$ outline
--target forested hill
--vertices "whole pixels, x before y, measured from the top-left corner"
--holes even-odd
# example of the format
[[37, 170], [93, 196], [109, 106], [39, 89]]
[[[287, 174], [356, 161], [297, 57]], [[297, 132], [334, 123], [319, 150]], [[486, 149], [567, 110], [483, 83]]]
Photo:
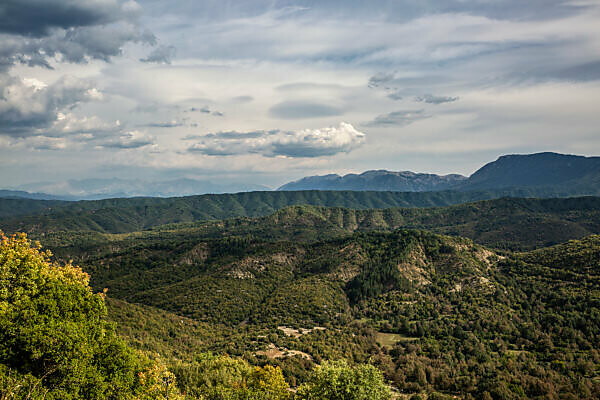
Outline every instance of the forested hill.
[[[357, 362], [373, 362], [404, 395], [439, 392], [467, 399], [559, 398], [558, 393], [571, 395], [563, 398], [597, 398], [600, 393], [598, 346], [600, 337], [598, 275], [600, 237], [596, 236], [529, 253], [500, 255], [462, 238], [443, 236], [421, 231], [400, 230], [392, 233], [357, 233], [344, 238], [312, 242], [268, 240], [258, 233], [254, 239], [227, 237], [205, 241], [189, 235], [115, 235], [109, 246], [99, 251], [85, 251], [84, 258], [71, 254], [91, 274], [94, 290], [108, 289], [108, 295], [121, 301], [111, 302], [111, 315], [132, 345], [184, 360], [192, 358], [195, 351], [210, 351], [245, 357], [254, 364], [277, 363], [292, 382], [304, 382], [309, 369], [325, 360], [345, 358]], [[174, 370], [180, 382], [196, 367], [192, 362], [182, 366], [176, 360]]]
[[67, 201], [53, 200], [41, 200], [24, 198], [8, 197], [4, 198], [0, 197], [0, 219], [20, 216], [24, 215], [48, 213], [53, 212], [55, 208], [67, 207], [67, 206], [75, 204]]
[[72, 231], [89, 231], [119, 233], [143, 230], [165, 224], [223, 219], [241, 217], [257, 217], [269, 215], [280, 209], [293, 205], [307, 205], [356, 209], [381, 209], [399, 207], [439, 207], [507, 196], [514, 197], [531, 197], [544, 196], [544, 193], [526, 190], [504, 190], [498, 191], [459, 192], [455, 191], [425, 192], [364, 192], [342, 191], [289, 191], [249, 192], [233, 194], [222, 194], [169, 198], [125, 198], [88, 201], [69, 202], [22, 199], [0, 199], [0, 229], [9, 232], [22, 231], [27, 232]]
[[499, 199], [440, 208], [398, 208], [378, 210], [358, 210], [309, 206], [293, 206], [280, 210], [269, 216], [257, 218], [241, 218], [218, 221], [209, 221], [163, 225], [144, 232], [133, 232], [126, 234], [114, 234], [95, 232], [70, 231], [33, 233], [32, 237], [51, 249], [58, 257], [77, 260], [118, 247], [128, 246], [143, 241], [150, 243], [219, 240], [223, 239], [250, 240], [262, 239], [313, 243], [317, 241], [348, 236], [355, 232], [390, 231], [401, 228], [424, 229], [443, 234], [467, 237], [480, 244], [504, 250], [529, 250], [560, 243], [594, 234], [600, 234], [600, 198], [590, 197], [569, 199]]

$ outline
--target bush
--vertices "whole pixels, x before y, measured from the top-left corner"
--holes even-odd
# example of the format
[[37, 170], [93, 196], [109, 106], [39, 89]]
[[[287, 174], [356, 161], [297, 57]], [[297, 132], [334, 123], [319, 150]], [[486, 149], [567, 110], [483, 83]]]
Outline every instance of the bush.
[[390, 389], [385, 383], [382, 373], [372, 365], [363, 364], [355, 366], [349, 366], [346, 361], [338, 361], [336, 362], [325, 362], [314, 370], [309, 377], [308, 382], [300, 386], [297, 395], [298, 399], [303, 400], [386, 400], [390, 398]]

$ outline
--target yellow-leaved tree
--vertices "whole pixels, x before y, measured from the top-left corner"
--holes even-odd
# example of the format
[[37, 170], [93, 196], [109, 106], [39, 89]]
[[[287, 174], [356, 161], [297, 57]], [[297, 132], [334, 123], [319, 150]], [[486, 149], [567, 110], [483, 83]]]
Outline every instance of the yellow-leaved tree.
[[32, 242], [23, 233], [7, 237], [0, 231], [0, 399], [59, 399], [63, 400], [76, 399], [175, 399], [180, 397], [175, 390], [174, 378], [159, 361], [153, 360], [132, 350], [117, 337], [113, 325], [106, 321], [106, 310], [103, 294], [94, 294], [89, 286], [89, 276], [79, 268], [70, 264], [59, 264], [51, 261], [51, 254]]

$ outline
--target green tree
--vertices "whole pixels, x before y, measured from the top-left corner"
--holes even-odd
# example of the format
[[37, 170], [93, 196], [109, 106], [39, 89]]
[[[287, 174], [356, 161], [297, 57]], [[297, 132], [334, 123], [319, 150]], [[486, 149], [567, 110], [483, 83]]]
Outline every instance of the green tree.
[[[80, 269], [70, 264], [62, 265], [50, 261], [51, 253], [42, 251], [39, 244], [32, 244], [23, 233], [9, 238], [0, 232], [0, 391], [0, 398], [89, 399], [145, 399], [149, 393], [154, 393], [156, 386], [168, 373], [160, 364], [137, 354], [118, 339], [112, 325], [106, 322], [106, 310], [103, 294], [93, 294], [89, 285], [89, 276]], [[161, 399], [165, 392], [152, 395], [153, 399]]]
[[382, 373], [372, 365], [363, 364], [355, 366], [349, 366], [347, 362], [342, 360], [334, 362], [325, 362], [314, 370], [309, 377], [308, 382], [300, 386], [297, 397], [301, 400], [386, 400], [390, 398], [390, 389], [385, 383]]
[[285, 400], [289, 398], [288, 385], [285, 380], [280, 368], [271, 366], [259, 367], [253, 367], [244, 360], [232, 358], [228, 356], [216, 356], [209, 353], [204, 353], [197, 356], [195, 361], [191, 363], [178, 363], [173, 367], [180, 389], [189, 396], [210, 400]]

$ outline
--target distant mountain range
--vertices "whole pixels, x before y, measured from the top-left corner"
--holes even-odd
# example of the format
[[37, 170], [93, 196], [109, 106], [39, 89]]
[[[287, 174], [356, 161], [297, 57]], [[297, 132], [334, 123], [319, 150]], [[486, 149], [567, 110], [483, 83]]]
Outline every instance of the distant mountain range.
[[186, 196], [210, 193], [214, 194], [272, 190], [267, 186], [249, 184], [216, 184], [210, 181], [190, 179], [185, 178], [167, 181], [149, 181], [129, 179], [111, 178], [113, 179], [95, 179], [73, 180], [58, 182], [42, 182], [23, 185], [16, 188], [18, 190], [0, 190], [0, 197], [11, 197], [50, 200], [93, 200], [111, 198], [144, 197], [173, 197]]
[[28, 199], [41, 200], [74, 200], [66, 196], [57, 196], [44, 193], [33, 193], [25, 191], [15, 190], [0, 190], [0, 198]]
[[433, 174], [417, 173], [408, 171], [396, 172], [384, 170], [373, 170], [358, 174], [350, 174], [342, 176], [335, 174], [331, 174], [323, 176], [316, 176], [306, 177], [294, 182], [283, 185], [277, 190], [342, 190], [365, 191], [391, 191], [414, 192], [434, 191], [447, 190], [468, 179], [462, 175], [454, 174], [442, 176]]
[[[440, 192], [445, 191], [470, 192], [495, 191], [490, 197], [477, 195], [472, 199], [495, 198], [501, 193], [520, 196], [543, 197], [562, 197], [592, 195], [600, 195], [600, 157], [588, 157], [545, 152], [526, 155], [505, 155], [485, 165], [468, 177], [456, 174], [442, 175], [404, 171], [371, 170], [359, 174], [311, 176], [282, 185], [277, 191], [304, 191], [308, 190], [333, 191]], [[71, 180], [60, 182], [42, 182], [23, 185], [9, 190], [0, 190], [0, 198], [24, 198], [40, 200], [95, 200], [113, 198], [146, 197], [178, 197], [205, 194], [219, 194], [271, 190], [268, 186], [240, 183], [215, 183], [206, 180], [182, 179], [155, 182], [129, 179], [100, 179]]]
[[441, 176], [433, 174], [414, 173], [409, 171], [397, 172], [384, 170], [368, 171], [360, 174], [312, 176], [282, 185], [278, 190], [288, 191], [293, 190], [341, 190], [364, 191], [389, 191], [412, 192], [453, 190], [462, 191], [513, 189], [540, 189], [548, 196], [594, 195], [600, 194], [600, 157], [587, 157], [546, 152], [527, 155], [503, 155], [495, 161], [487, 164], [468, 177], [455, 174]]

